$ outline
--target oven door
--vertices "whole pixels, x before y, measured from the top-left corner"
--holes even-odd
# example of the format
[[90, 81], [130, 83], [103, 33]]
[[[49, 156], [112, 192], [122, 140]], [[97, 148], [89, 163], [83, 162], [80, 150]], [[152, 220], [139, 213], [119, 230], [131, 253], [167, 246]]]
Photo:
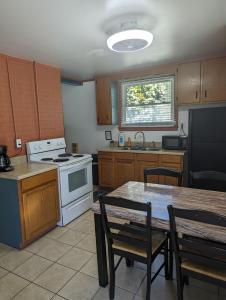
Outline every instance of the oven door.
[[59, 176], [61, 200], [61, 206], [63, 207], [75, 200], [92, 191], [93, 187], [92, 180], [92, 159], [90, 159], [76, 164], [65, 166], [60, 168]]

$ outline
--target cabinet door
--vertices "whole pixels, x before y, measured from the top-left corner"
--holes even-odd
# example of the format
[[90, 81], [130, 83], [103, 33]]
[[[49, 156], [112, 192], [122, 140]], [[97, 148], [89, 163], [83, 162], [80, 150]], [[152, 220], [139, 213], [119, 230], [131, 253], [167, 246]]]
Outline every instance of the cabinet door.
[[[154, 168], [158, 166], [158, 155], [154, 154], [138, 154], [136, 155], [135, 166], [135, 180], [142, 182], [144, 181], [144, 169], [149, 168]], [[148, 182], [154, 183], [158, 183], [158, 176], [148, 176]]]
[[99, 125], [111, 125], [112, 123], [112, 110], [111, 91], [111, 83], [110, 79], [106, 78], [98, 78], [96, 81], [96, 103], [97, 123]]
[[9, 76], [11, 94], [13, 111], [15, 125], [16, 137], [22, 139], [22, 148], [21, 154], [25, 152], [25, 143], [28, 141], [35, 140], [39, 138], [39, 130], [38, 121], [37, 106], [35, 90], [34, 74], [33, 63], [29, 61], [11, 57], [7, 57]]
[[178, 104], [181, 105], [186, 104], [199, 103], [200, 101], [200, 76], [201, 69], [200, 62], [195, 62], [191, 63], [187, 63], [179, 65], [178, 70]]
[[99, 178], [99, 182], [100, 186], [107, 187], [114, 187], [114, 166], [113, 159], [111, 158], [107, 158], [99, 158], [98, 166]]
[[211, 102], [226, 101], [226, 58], [224, 57], [225, 58], [220, 58], [208, 60], [202, 62], [202, 101], [205, 102]]
[[22, 202], [24, 221], [24, 233], [25, 243], [32, 240], [36, 238], [45, 232], [56, 224], [59, 218], [58, 190], [57, 181], [53, 181], [48, 183], [30, 190], [22, 194]]
[[35, 63], [35, 69], [36, 87], [37, 95], [38, 109], [40, 132], [40, 138], [43, 139], [62, 137], [64, 136], [64, 129], [63, 110], [62, 106], [61, 85], [61, 81], [60, 70], [56, 68], [49, 66], [37, 63]]
[[[159, 161], [160, 168], [161, 167], [163, 167], [180, 171], [184, 170], [183, 169], [183, 156], [173, 155], [161, 155]], [[159, 184], [163, 184], [170, 185], [178, 186], [178, 182], [177, 178], [166, 176], [159, 176]]]
[[129, 181], [131, 181], [135, 180], [135, 166], [134, 157], [132, 153], [121, 153], [119, 154], [115, 154], [115, 186], [117, 187], [122, 185]]
[[7, 64], [6, 56], [0, 55], [0, 108], [1, 106], [0, 113], [0, 132], [1, 130], [0, 137], [0, 144], [7, 145], [8, 149], [8, 153], [11, 157], [12, 156], [16, 155], [15, 140], [15, 135], [14, 124], [12, 106], [10, 93], [9, 82]]

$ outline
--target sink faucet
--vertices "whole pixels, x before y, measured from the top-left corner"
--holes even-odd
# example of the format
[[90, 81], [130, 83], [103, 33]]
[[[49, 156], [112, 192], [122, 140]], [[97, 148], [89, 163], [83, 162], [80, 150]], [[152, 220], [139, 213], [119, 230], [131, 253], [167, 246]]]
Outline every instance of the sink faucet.
[[144, 132], [140, 131], [139, 131], [135, 133], [134, 139], [136, 140], [136, 138], [137, 134], [141, 133], [143, 138], [143, 149], [145, 146], [145, 137]]

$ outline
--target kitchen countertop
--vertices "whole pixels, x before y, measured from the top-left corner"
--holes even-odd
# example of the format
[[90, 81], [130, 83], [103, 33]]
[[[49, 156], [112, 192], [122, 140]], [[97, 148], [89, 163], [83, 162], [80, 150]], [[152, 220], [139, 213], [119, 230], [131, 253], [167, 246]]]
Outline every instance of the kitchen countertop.
[[41, 173], [50, 171], [51, 170], [56, 169], [58, 168], [54, 165], [48, 164], [34, 163], [30, 163], [24, 162], [26, 163], [23, 163], [15, 165], [14, 166], [15, 169], [13, 171], [5, 172], [0, 172], [0, 179], [4, 179], [19, 180], [36, 175]]
[[126, 150], [122, 149], [119, 147], [104, 147], [106, 148], [102, 148], [98, 149], [98, 153], [99, 151], [108, 152], [120, 152], [141, 153], [145, 154], [143, 153], [150, 154], [148, 153], [157, 154], [176, 155], [180, 155], [182, 156], [184, 155], [186, 151], [182, 150], [167, 150], [161, 149], [156, 151], [150, 150]]

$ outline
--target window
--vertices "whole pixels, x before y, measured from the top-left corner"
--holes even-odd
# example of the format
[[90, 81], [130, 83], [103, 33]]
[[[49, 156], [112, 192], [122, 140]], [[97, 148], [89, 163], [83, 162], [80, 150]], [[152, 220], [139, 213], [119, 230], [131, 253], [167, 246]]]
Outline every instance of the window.
[[175, 128], [176, 120], [174, 95], [175, 85], [175, 75], [168, 75], [133, 81], [121, 81], [121, 114], [120, 127], [126, 130], [133, 129], [133, 127], [138, 127], [149, 130], [161, 127], [168, 128]]

